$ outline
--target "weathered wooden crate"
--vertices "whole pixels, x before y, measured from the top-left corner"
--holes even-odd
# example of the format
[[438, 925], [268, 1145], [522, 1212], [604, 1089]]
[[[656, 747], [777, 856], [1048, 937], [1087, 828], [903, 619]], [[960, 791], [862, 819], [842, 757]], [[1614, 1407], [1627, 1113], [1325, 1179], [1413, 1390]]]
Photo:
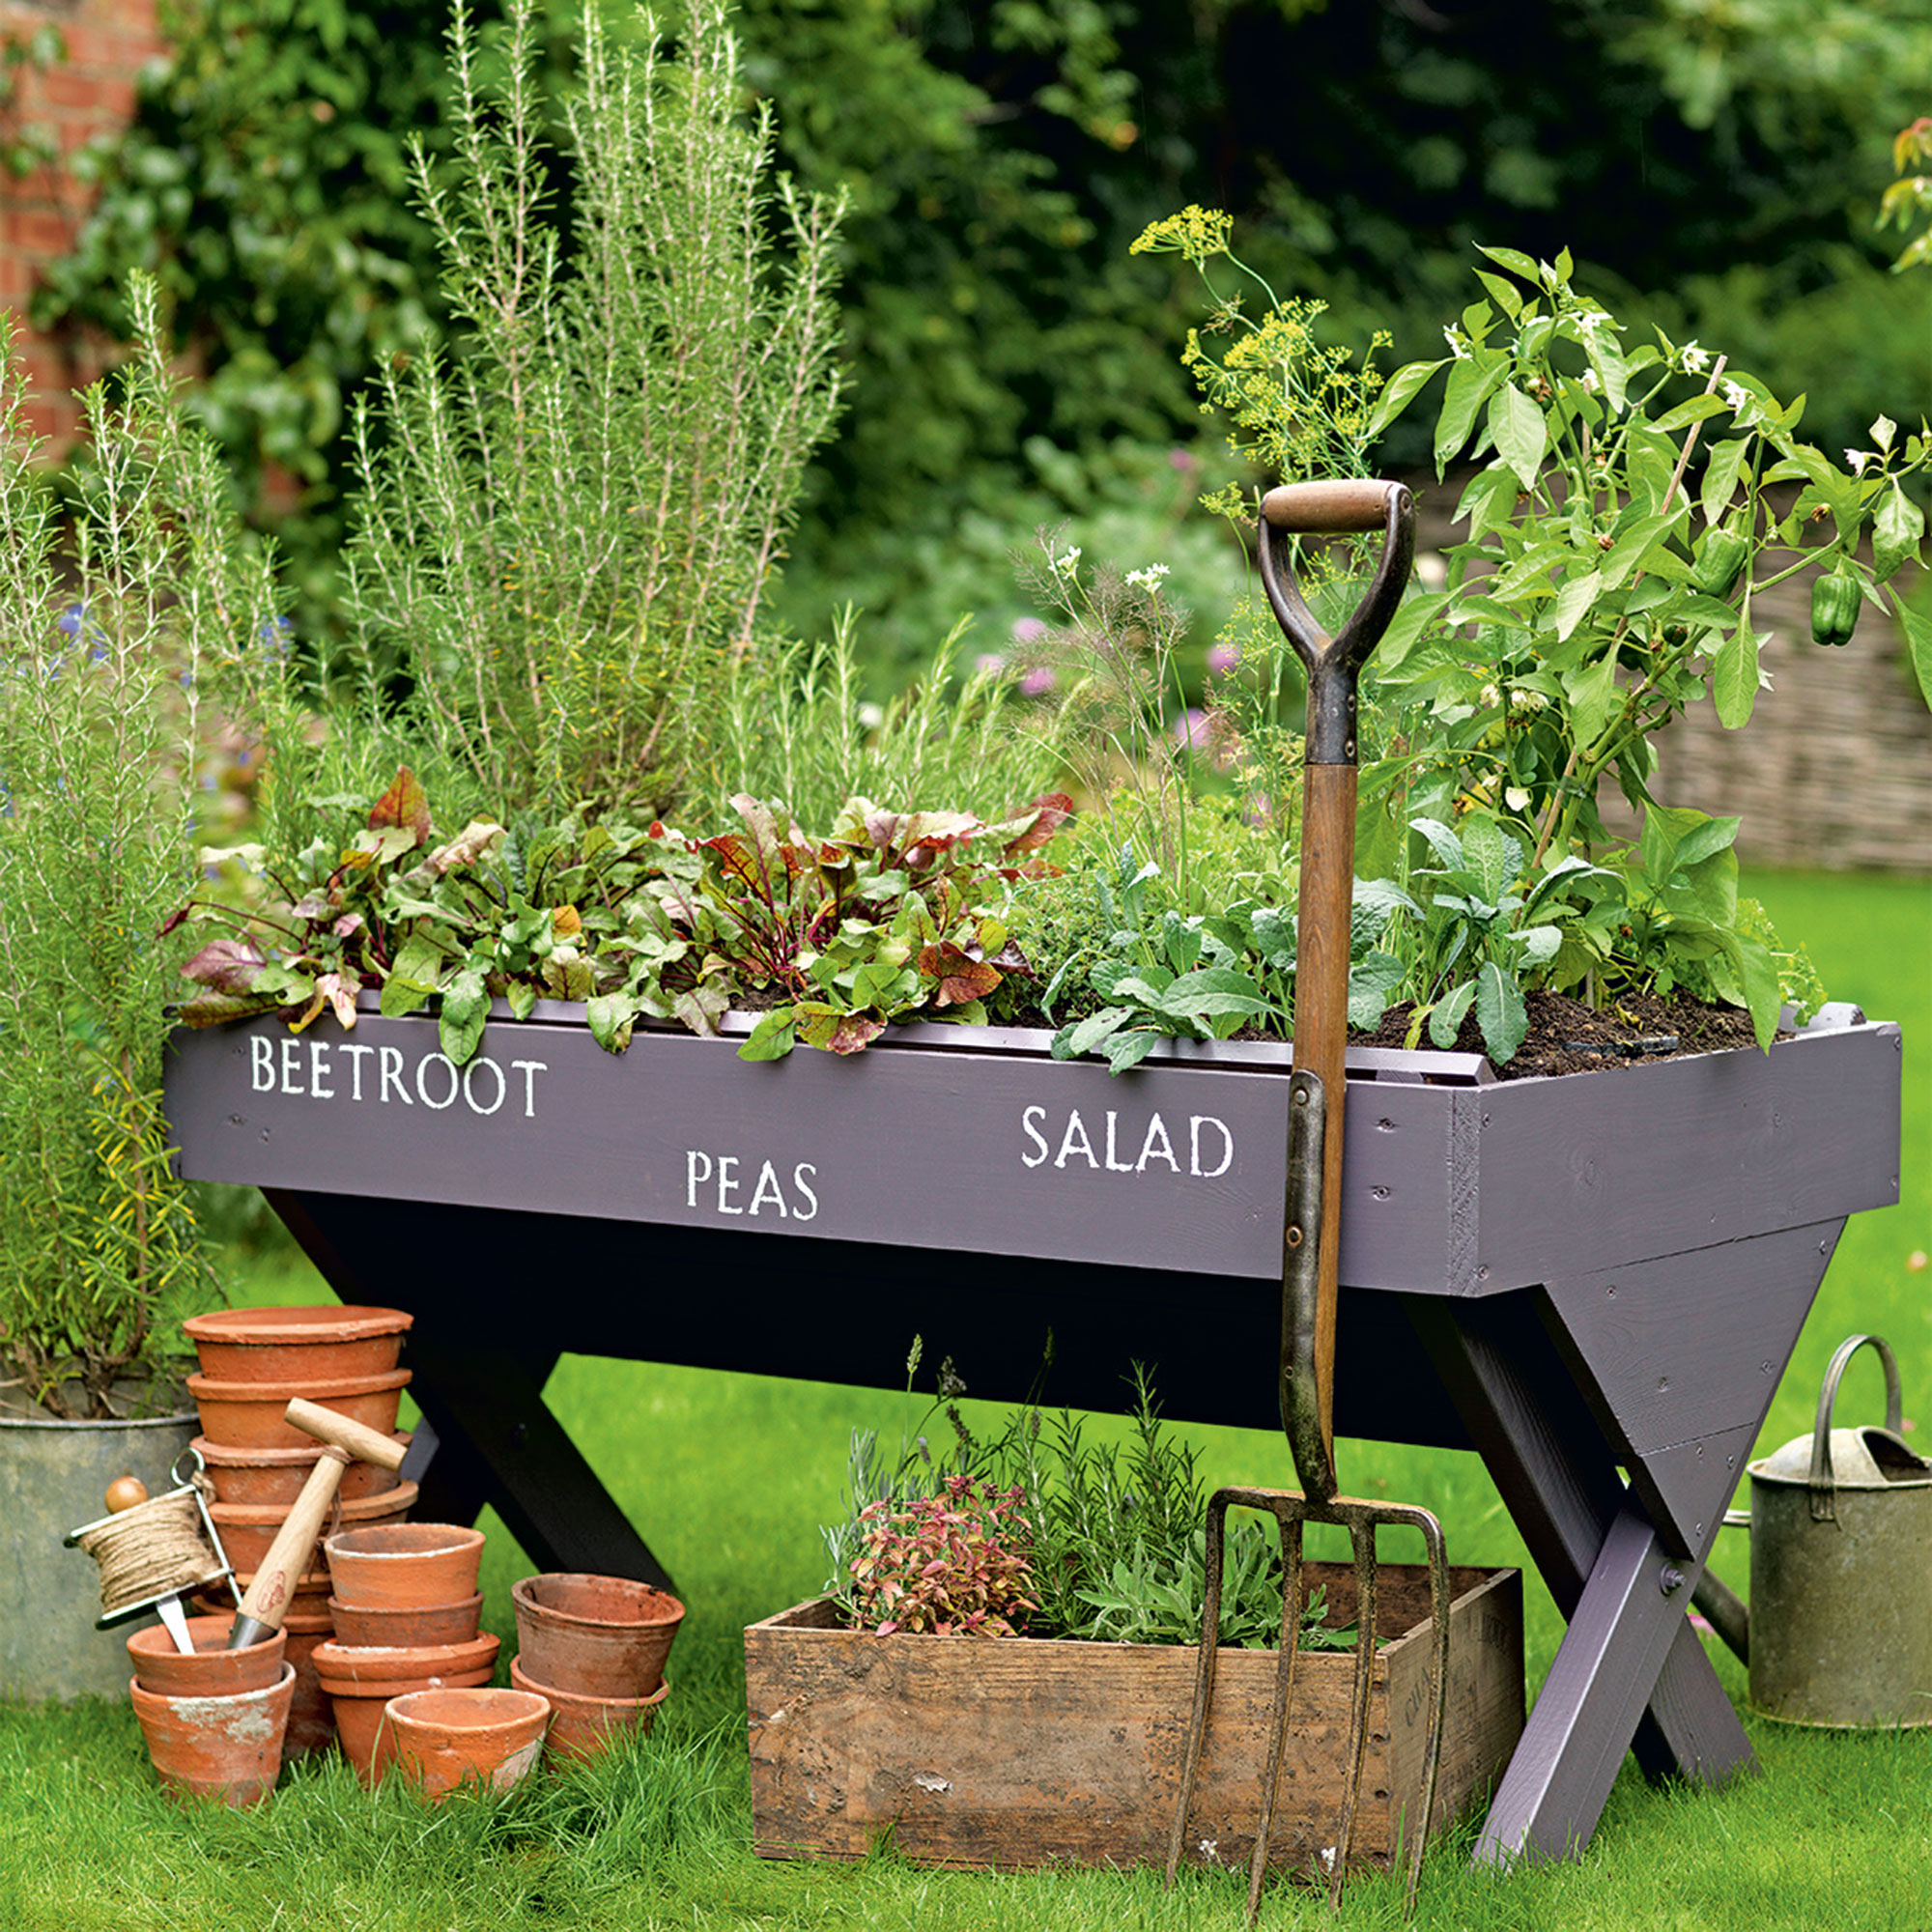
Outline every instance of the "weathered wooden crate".
[[[833, 1605], [819, 1599], [753, 1626], [745, 1633], [754, 1843], [761, 1857], [860, 1860], [883, 1837], [918, 1862], [974, 1868], [1164, 1862], [1193, 1698], [1195, 1647], [872, 1634], [839, 1628]], [[1450, 1690], [1433, 1837], [1480, 1804], [1507, 1763], [1524, 1723], [1521, 1575], [1516, 1570], [1451, 1569]], [[1387, 1866], [1421, 1812], [1431, 1645], [1427, 1570], [1385, 1565], [1378, 1582], [1378, 1649], [1353, 1862]], [[1184, 1846], [1192, 1862], [1247, 1867], [1258, 1821], [1277, 1659], [1272, 1651], [1223, 1651]], [[1298, 1659], [1270, 1866], [1304, 1866], [1336, 1842], [1345, 1776], [1353, 1651], [1305, 1653]], [[1331, 1622], [1352, 1622], [1355, 1592], [1351, 1568], [1310, 1563], [1305, 1587], [1326, 1587]]]

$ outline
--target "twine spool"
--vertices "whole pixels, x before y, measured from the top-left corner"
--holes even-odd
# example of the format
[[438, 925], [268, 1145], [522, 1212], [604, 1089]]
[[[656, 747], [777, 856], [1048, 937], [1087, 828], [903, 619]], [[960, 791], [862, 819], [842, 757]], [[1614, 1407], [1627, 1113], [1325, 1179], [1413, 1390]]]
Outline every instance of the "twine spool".
[[202, 1536], [199, 1511], [193, 1495], [178, 1492], [137, 1505], [88, 1529], [78, 1537], [79, 1547], [95, 1559], [99, 1570], [102, 1616], [113, 1616], [128, 1608], [219, 1579], [224, 1568]]

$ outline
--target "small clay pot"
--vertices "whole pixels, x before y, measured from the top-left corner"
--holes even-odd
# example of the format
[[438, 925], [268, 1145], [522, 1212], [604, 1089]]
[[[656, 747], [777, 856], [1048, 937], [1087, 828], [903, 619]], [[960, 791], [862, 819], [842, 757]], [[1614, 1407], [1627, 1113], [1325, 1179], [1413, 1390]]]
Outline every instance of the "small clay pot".
[[383, 1720], [388, 1699], [419, 1690], [473, 1687], [487, 1684], [495, 1668], [499, 1639], [486, 1633], [469, 1644], [410, 1647], [351, 1647], [328, 1641], [318, 1645], [310, 1658], [322, 1687], [331, 1699], [337, 1734], [345, 1755], [365, 1786], [373, 1786], [394, 1755], [394, 1737]]
[[476, 1688], [429, 1690], [397, 1696], [387, 1706], [386, 1721], [395, 1738], [394, 1761], [399, 1769], [418, 1780], [423, 1795], [435, 1803], [465, 1786], [500, 1792], [513, 1788], [535, 1766], [552, 1712], [546, 1697], [526, 1690]]
[[405, 1332], [412, 1325], [413, 1316], [401, 1310], [335, 1305], [225, 1309], [188, 1319], [183, 1325], [195, 1344], [202, 1375], [226, 1381], [331, 1380], [386, 1374], [396, 1368]]
[[[305, 1572], [298, 1577], [284, 1608], [284, 1626], [291, 1618], [327, 1616], [330, 1586], [327, 1569]], [[218, 1594], [212, 1592], [198, 1593], [192, 1600], [196, 1608], [213, 1613], [228, 1613], [245, 1596], [255, 1579], [255, 1572], [242, 1571], [236, 1574], [229, 1583], [222, 1585]]]
[[413, 1646], [466, 1642], [477, 1636], [483, 1599], [481, 1591], [452, 1604], [384, 1607], [350, 1605], [332, 1595], [327, 1602], [337, 1642], [347, 1646]]
[[640, 1737], [648, 1735], [659, 1708], [669, 1695], [670, 1682], [665, 1678], [648, 1697], [631, 1699], [602, 1698], [575, 1693], [535, 1681], [522, 1666], [522, 1657], [512, 1657], [510, 1670], [513, 1687], [539, 1693], [549, 1700], [554, 1713], [545, 1747], [551, 1758], [580, 1762], [599, 1755], [620, 1735], [634, 1731]]
[[527, 1672], [541, 1684], [598, 1698], [635, 1699], [648, 1696], [662, 1681], [664, 1666], [685, 1612], [682, 1604], [672, 1596], [634, 1579], [591, 1574], [553, 1573], [523, 1578], [512, 1589], [521, 1653]]
[[129, 1681], [129, 1694], [156, 1770], [165, 1787], [175, 1795], [215, 1799], [238, 1808], [258, 1803], [272, 1790], [280, 1770], [283, 1743], [297, 1673], [284, 1662], [275, 1685], [236, 1695], [169, 1697], [147, 1691], [135, 1678]]
[[400, 1607], [414, 1605], [446, 1605], [476, 1593], [483, 1536], [479, 1530], [451, 1524], [402, 1523], [338, 1531], [325, 1540], [324, 1548], [337, 1599], [356, 1607]]
[[[289, 1514], [289, 1505], [249, 1505], [215, 1502], [209, 1509], [228, 1557], [236, 1567], [253, 1570], [261, 1566]], [[417, 1498], [417, 1485], [409, 1482], [377, 1494], [341, 1502], [338, 1515], [344, 1528], [403, 1520]]]
[[234, 1622], [233, 1612], [186, 1619], [186, 1627], [195, 1651], [190, 1655], [178, 1652], [173, 1636], [161, 1625], [138, 1631], [126, 1639], [136, 1682], [143, 1690], [158, 1696], [206, 1698], [237, 1695], [270, 1688], [279, 1682], [284, 1659], [284, 1635], [281, 1630], [242, 1649], [231, 1651], [225, 1648]]
[[335, 1379], [296, 1378], [279, 1381], [245, 1382], [190, 1375], [185, 1383], [197, 1406], [205, 1437], [237, 1448], [314, 1448], [316, 1440], [285, 1420], [287, 1402], [298, 1397], [347, 1416], [383, 1435], [394, 1434], [403, 1388], [412, 1378], [408, 1370], [395, 1370], [384, 1374]]
[[[221, 1505], [292, 1505], [325, 1450], [312, 1440], [306, 1449], [242, 1448], [198, 1436], [190, 1444], [200, 1456]], [[345, 1503], [389, 1491], [401, 1484], [398, 1473], [378, 1463], [355, 1461], [343, 1472], [338, 1492]], [[391, 1438], [405, 1450], [412, 1439], [410, 1433], [395, 1433]]]
[[332, 1701], [322, 1686], [313, 1662], [313, 1652], [333, 1635], [332, 1620], [326, 1614], [286, 1615], [282, 1627], [286, 1641], [284, 1657], [298, 1673], [283, 1747], [283, 1763], [288, 1764], [326, 1748], [336, 1740]]

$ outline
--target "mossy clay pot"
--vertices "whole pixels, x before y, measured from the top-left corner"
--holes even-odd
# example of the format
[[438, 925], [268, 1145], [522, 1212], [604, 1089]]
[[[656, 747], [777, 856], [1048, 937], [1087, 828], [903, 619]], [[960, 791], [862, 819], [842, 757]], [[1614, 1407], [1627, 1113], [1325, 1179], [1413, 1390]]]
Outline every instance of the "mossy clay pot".
[[685, 1613], [683, 1604], [668, 1594], [630, 1578], [582, 1573], [548, 1573], [521, 1579], [512, 1589], [521, 1654], [526, 1673], [536, 1682], [595, 1698], [636, 1699], [648, 1696], [662, 1681], [666, 1662]]
[[225, 1647], [233, 1626], [233, 1613], [191, 1617], [185, 1621], [194, 1654], [181, 1654], [166, 1628], [156, 1626], [137, 1631], [126, 1639], [136, 1682], [146, 1691], [158, 1696], [212, 1697], [234, 1695], [269, 1689], [278, 1683], [285, 1659], [285, 1633], [279, 1630], [242, 1649], [231, 1651]]
[[275, 1685], [235, 1695], [172, 1697], [150, 1692], [130, 1678], [129, 1694], [156, 1770], [165, 1787], [175, 1796], [213, 1799], [239, 1808], [257, 1804], [272, 1790], [280, 1771], [284, 1737], [297, 1676], [293, 1666], [283, 1662]]
[[386, 1723], [394, 1735], [394, 1764], [399, 1771], [417, 1781], [423, 1795], [435, 1803], [463, 1788], [505, 1792], [521, 1781], [537, 1762], [552, 1715], [548, 1698], [520, 1689], [433, 1689], [394, 1697], [387, 1706]]
[[511, 1659], [510, 1672], [513, 1688], [543, 1694], [552, 1704], [553, 1717], [545, 1747], [549, 1757], [563, 1762], [583, 1761], [601, 1754], [619, 1737], [634, 1730], [639, 1737], [647, 1736], [671, 1687], [666, 1678], [649, 1696], [640, 1698], [603, 1698], [576, 1693], [537, 1682], [523, 1668], [521, 1656]]

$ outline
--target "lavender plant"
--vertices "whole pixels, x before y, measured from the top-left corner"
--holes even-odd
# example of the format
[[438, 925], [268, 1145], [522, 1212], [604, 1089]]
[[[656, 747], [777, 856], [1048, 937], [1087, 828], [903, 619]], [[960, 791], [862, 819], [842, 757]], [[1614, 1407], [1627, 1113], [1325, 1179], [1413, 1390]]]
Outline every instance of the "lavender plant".
[[15, 1386], [53, 1415], [126, 1413], [176, 1339], [175, 1318], [211, 1298], [213, 1284], [187, 1198], [171, 1172], [160, 1091], [161, 1056], [179, 952], [156, 939], [157, 926], [196, 875], [194, 781], [212, 718], [226, 692], [241, 705], [247, 681], [240, 669], [276, 610], [270, 559], [246, 540], [213, 448], [186, 424], [163, 349], [154, 284], [142, 279], [131, 292], [141, 347], [134, 362], [84, 397], [89, 451], [71, 516], [37, 469], [11, 328], [0, 388], [0, 1355]]

